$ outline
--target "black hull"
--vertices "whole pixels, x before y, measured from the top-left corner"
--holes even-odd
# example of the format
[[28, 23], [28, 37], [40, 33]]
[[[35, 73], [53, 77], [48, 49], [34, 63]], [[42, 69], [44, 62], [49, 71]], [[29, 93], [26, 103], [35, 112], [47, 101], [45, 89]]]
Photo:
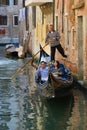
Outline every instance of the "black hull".
[[62, 97], [67, 96], [72, 94], [72, 87], [68, 86], [70, 87], [64, 88], [66, 87], [56, 90], [55, 91], [55, 97]]
[[62, 83], [61, 86], [59, 82], [59, 85], [57, 80], [57, 84], [56, 89], [55, 88], [56, 83], [55, 83], [51, 81], [48, 81], [42, 84], [40, 83], [36, 83], [37, 87], [37, 89], [39, 93], [41, 96], [42, 97], [46, 98], [50, 98], [63, 97], [71, 94], [72, 92], [73, 86], [72, 88], [72, 83], [71, 81], [69, 85], [69, 83], [67, 84]]
[[9, 52], [11, 53], [6, 53], [7, 57], [9, 57], [20, 58], [18, 56], [18, 52]]

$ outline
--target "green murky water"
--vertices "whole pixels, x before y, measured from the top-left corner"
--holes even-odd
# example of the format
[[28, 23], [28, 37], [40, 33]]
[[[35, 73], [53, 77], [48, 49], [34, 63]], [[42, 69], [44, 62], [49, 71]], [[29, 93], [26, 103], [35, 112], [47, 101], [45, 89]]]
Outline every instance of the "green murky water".
[[17, 60], [18, 59], [9, 59], [1, 56], [0, 59], [0, 130], [86, 130], [87, 128], [87, 98], [86, 93], [84, 93], [78, 90], [74, 90], [73, 95], [62, 98], [47, 100], [42, 99], [37, 93], [34, 81], [34, 72], [32, 67], [28, 65], [24, 70], [22, 70], [20, 74], [16, 76], [13, 80], [10, 80], [11, 75], [21, 66], [22, 66], [25, 61], [21, 59]]

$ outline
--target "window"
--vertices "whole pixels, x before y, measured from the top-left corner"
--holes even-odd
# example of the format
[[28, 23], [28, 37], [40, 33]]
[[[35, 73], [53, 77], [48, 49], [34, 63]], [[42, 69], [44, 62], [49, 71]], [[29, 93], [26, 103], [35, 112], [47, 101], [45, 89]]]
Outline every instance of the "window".
[[56, 30], [58, 30], [58, 16], [56, 16]]
[[7, 16], [1, 16], [0, 14], [0, 25], [7, 25]]
[[62, 34], [64, 31], [64, 11], [65, 7], [64, 9], [65, 3], [65, 2], [66, 1], [62, 0], [62, 20], [61, 18], [62, 24]]
[[42, 24], [44, 24], [44, 13], [42, 13]]
[[23, 7], [25, 7], [25, 0], [23, 0]]
[[33, 15], [32, 13], [33, 23], [34, 27], [36, 27], [36, 6], [34, 6], [32, 7]]
[[18, 26], [18, 15], [14, 15], [13, 18], [13, 24], [14, 26]]
[[9, 0], [0, 0], [0, 5], [9, 5]]
[[18, 0], [14, 0], [14, 5], [18, 5]]

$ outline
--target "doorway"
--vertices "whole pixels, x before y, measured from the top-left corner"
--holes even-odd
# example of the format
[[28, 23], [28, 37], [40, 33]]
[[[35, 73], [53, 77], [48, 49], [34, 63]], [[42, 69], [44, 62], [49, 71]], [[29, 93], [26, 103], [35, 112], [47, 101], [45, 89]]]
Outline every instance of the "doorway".
[[78, 75], [80, 80], [83, 80], [83, 16], [78, 16]]

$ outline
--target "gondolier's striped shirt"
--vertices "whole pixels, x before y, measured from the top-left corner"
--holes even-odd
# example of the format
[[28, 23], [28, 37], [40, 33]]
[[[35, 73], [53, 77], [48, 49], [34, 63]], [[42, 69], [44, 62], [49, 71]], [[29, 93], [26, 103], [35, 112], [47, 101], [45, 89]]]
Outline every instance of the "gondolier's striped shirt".
[[[48, 42], [49, 39], [51, 47], [53, 47], [59, 45], [60, 43], [59, 38], [60, 40], [60, 36], [58, 32], [59, 31], [54, 30], [51, 32], [49, 31], [46, 36], [45, 41], [45, 43]], [[55, 38], [56, 38], [56, 40], [52, 39]]]

